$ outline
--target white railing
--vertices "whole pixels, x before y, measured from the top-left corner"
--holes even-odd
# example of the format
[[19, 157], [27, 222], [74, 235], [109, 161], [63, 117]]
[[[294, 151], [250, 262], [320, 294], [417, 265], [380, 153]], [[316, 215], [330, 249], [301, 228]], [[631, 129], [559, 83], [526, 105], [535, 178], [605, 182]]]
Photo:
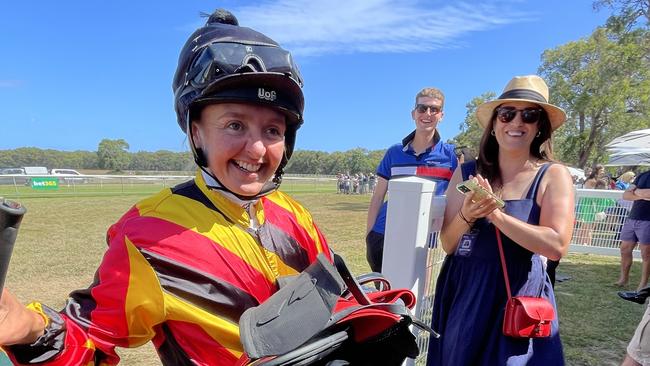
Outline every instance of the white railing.
[[[0, 197], [18, 198], [50, 196], [73, 195], [80, 196], [138, 194], [152, 194], [164, 188], [171, 187], [188, 180], [193, 179], [194, 175], [65, 175], [34, 175], [13, 174], [9, 175], [0, 175]], [[284, 175], [281, 189], [286, 191], [325, 192], [336, 192], [336, 178], [327, 176], [303, 176]], [[52, 180], [56, 181], [56, 185], [52, 184]]]
[[15, 175], [0, 175], [0, 196], [15, 197], [20, 197], [59, 195], [86, 195], [154, 193], [164, 187], [172, 186], [192, 178], [191, 176], [153, 176], [131, 175]]
[[[575, 205], [576, 220], [574, 224], [574, 230], [569, 251], [576, 252], [618, 256], [621, 241], [619, 237], [621, 229], [633, 202], [622, 199], [623, 191], [615, 190], [576, 189], [576, 207]], [[639, 250], [634, 250], [635, 257], [640, 258]]]

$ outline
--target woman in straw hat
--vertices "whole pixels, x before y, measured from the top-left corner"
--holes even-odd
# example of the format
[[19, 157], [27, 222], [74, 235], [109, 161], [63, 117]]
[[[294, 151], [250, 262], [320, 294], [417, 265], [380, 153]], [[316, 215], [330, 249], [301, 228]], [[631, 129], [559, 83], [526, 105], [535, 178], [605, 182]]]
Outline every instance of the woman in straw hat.
[[498, 99], [479, 105], [476, 113], [480, 124], [484, 128], [478, 160], [464, 163], [455, 172], [450, 183], [454, 186], [464, 180], [471, 178], [506, 202], [504, 209], [498, 209], [497, 199], [487, 196], [481, 199], [470, 193], [464, 196], [455, 190], [449, 190], [441, 237], [443, 249], [448, 254], [438, 279], [433, 316], [433, 328], [442, 334], [442, 338], [430, 340], [428, 365], [564, 365], [563, 354], [558, 331], [557, 316], [552, 325], [551, 336], [544, 338], [511, 338], [503, 334], [502, 327], [507, 294], [497, 242], [497, 228], [501, 235], [512, 295], [543, 297], [556, 306], [552, 287], [545, 270], [545, 259], [558, 260], [566, 253], [572, 233], [574, 200], [570, 173], [563, 165], [553, 163], [551, 135], [566, 119], [564, 110], [548, 103], [548, 87], [540, 77], [532, 75], [512, 78]]

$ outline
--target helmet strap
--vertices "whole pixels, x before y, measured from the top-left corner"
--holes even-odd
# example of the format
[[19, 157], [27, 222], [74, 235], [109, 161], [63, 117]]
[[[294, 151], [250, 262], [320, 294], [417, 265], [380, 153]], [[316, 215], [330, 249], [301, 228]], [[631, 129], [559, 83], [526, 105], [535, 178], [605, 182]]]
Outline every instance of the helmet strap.
[[280, 164], [276, 170], [274, 175], [273, 182], [279, 186], [281, 184], [283, 175], [284, 173], [284, 168], [285, 168], [287, 164], [289, 159], [288, 158], [286, 150], [286, 145], [285, 148], [283, 152], [283, 156]]
[[195, 162], [201, 167], [207, 167], [208, 163], [205, 155], [202, 149], [200, 148], [195, 148], [194, 150], [194, 154]]
[[206, 187], [211, 190], [221, 191], [225, 194], [228, 194], [233, 196], [240, 200], [245, 201], [255, 200], [265, 196], [277, 190], [279, 187], [281, 180], [281, 176], [280, 174], [279, 182], [277, 181], [278, 177], [278, 171], [282, 170], [279, 168], [276, 172], [276, 176], [272, 180], [267, 182], [262, 188], [258, 194], [251, 196], [246, 196], [238, 194], [232, 191], [223, 185], [215, 175], [211, 172], [209, 168], [203, 167], [199, 168], [207, 175], [214, 180], [215, 184], [211, 184], [206, 181]]
[[208, 162], [204, 152], [201, 148], [196, 147], [193, 137], [192, 123], [190, 119], [189, 109], [187, 115], [186, 121], [187, 120], [186, 132], [189, 140], [190, 146], [194, 159], [196, 163], [199, 167], [208, 167]]

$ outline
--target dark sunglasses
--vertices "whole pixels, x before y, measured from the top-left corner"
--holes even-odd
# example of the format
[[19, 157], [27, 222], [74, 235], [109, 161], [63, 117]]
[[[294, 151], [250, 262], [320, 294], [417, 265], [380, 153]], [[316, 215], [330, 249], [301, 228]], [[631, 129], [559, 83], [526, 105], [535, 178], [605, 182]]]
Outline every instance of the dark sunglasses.
[[440, 112], [441, 111], [441, 107], [433, 105], [417, 104], [415, 110], [419, 113], [426, 113], [429, 109], [431, 114], [436, 114]]
[[521, 120], [525, 123], [530, 124], [538, 122], [543, 111], [542, 108], [531, 107], [522, 109], [517, 109], [513, 107], [497, 107], [496, 110], [496, 114], [499, 120], [503, 123], [508, 123], [512, 121], [516, 116], [519, 111], [521, 114]]

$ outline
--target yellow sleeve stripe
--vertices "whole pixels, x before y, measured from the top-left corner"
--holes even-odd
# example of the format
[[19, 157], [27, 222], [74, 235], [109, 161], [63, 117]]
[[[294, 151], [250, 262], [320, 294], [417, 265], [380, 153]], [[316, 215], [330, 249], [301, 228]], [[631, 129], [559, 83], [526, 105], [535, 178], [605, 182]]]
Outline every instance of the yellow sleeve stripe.
[[156, 275], [153, 269], [142, 255], [129, 239], [125, 237], [126, 248], [128, 253], [130, 270], [129, 281], [125, 302], [125, 314], [130, 315], [126, 318], [129, 336], [129, 345], [133, 347], [141, 345], [152, 339], [156, 335], [152, 327], [164, 321], [164, 300], [161, 288]]
[[200, 327], [213, 339], [218, 342], [230, 352], [239, 357], [242, 354], [243, 348], [239, 339], [239, 325], [222, 318], [184, 301], [168, 293], [164, 293], [167, 316], [168, 320], [190, 323]]

